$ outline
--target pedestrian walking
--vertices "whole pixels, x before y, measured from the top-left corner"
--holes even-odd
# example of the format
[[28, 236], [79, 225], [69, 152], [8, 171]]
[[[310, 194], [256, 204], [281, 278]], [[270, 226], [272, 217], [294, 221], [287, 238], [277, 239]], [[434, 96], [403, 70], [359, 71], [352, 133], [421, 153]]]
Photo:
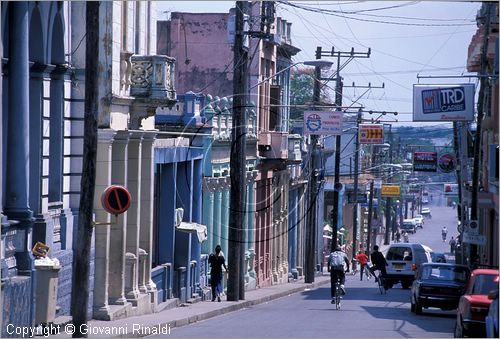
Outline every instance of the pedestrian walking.
[[453, 254], [454, 254], [456, 245], [456, 241], [453, 236], [452, 236], [449, 242], [450, 248], [450, 253]]
[[210, 279], [212, 294], [212, 302], [216, 300], [219, 302], [221, 301], [220, 296], [222, 292], [222, 266], [227, 272], [228, 270], [225, 261], [224, 255], [222, 254], [220, 245], [215, 246], [215, 253], [210, 254], [209, 259], [209, 263], [211, 267], [210, 275], [211, 275]]
[[447, 229], [445, 225], [442, 229], [442, 241], [445, 242], [447, 237], [448, 230]]
[[[360, 281], [362, 281], [365, 268], [368, 270], [368, 268], [366, 267], [368, 260], [368, 256], [364, 252], [360, 250], [356, 256], [355, 259], [359, 262], [360, 266]], [[369, 280], [369, 275], [367, 275], [367, 276]]]

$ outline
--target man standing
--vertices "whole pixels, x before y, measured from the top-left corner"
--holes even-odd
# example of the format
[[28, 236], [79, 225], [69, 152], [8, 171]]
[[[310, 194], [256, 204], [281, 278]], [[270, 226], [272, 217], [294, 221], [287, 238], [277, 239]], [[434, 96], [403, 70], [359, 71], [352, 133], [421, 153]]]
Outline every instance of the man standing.
[[[338, 245], [335, 250], [331, 252], [328, 261], [328, 271], [330, 272], [331, 284], [331, 296], [332, 300], [331, 303], [334, 303], [335, 293], [335, 285], [338, 280], [340, 280], [340, 287], [343, 294], [346, 294], [344, 285], [345, 281], [345, 272], [349, 272], [349, 266], [350, 264], [346, 254], [341, 249]], [[347, 266], [348, 269], [344, 270], [344, 262]]]
[[209, 258], [209, 262], [211, 266], [210, 276], [211, 276], [210, 280], [212, 292], [212, 303], [217, 298], [218, 302], [221, 302], [220, 295], [222, 291], [222, 266], [227, 272], [228, 270], [225, 264], [225, 259], [221, 251], [221, 246], [217, 245], [215, 248], [215, 253], [210, 254]]
[[456, 245], [456, 241], [453, 236], [452, 236], [449, 242], [450, 248], [450, 253], [453, 254], [454, 254]]

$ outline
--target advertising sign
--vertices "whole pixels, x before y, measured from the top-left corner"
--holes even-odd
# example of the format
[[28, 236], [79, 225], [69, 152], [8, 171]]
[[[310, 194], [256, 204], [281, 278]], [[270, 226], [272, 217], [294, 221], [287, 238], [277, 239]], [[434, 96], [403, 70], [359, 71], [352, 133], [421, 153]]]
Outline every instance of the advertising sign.
[[305, 111], [304, 114], [304, 135], [342, 135], [342, 125], [343, 116], [342, 112], [328, 111]]
[[486, 243], [486, 236], [482, 235], [474, 234], [469, 233], [471, 232], [464, 232], [463, 235], [463, 242], [466, 243], [474, 244], [484, 246]]
[[453, 172], [455, 170], [457, 162], [455, 157], [456, 156], [450, 153], [445, 153], [440, 156], [438, 160], [438, 167], [442, 172], [447, 173]]
[[380, 144], [384, 142], [383, 124], [359, 124], [359, 143], [364, 144]]
[[447, 195], [458, 195], [458, 184], [445, 183], [444, 186], [444, 194]]
[[413, 167], [414, 171], [435, 172], [437, 171], [437, 152], [414, 152], [413, 161]]
[[474, 121], [474, 104], [475, 84], [461, 84], [459, 85], [413, 85], [413, 121]]
[[385, 198], [390, 197], [399, 197], [401, 192], [400, 191], [400, 185], [382, 185], [381, 192], [381, 197]]

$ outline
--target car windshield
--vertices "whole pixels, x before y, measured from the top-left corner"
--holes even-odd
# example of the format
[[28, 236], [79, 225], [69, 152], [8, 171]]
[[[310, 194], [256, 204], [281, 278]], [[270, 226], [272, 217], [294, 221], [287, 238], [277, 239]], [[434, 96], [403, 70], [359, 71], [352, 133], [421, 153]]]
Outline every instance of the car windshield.
[[471, 294], [476, 295], [486, 295], [491, 291], [498, 288], [498, 276], [487, 274], [482, 274], [477, 276], [476, 276]]
[[465, 268], [449, 266], [425, 266], [422, 270], [422, 276], [421, 274], [422, 279], [439, 280], [454, 281], [461, 282], [465, 283], [468, 278], [468, 273]]

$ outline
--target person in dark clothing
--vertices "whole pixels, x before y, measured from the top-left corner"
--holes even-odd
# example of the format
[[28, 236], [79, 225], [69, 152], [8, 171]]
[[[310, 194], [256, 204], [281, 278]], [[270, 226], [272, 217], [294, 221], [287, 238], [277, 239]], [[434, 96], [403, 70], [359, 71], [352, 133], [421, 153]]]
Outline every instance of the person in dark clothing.
[[[379, 248], [376, 244], [373, 248], [374, 250], [371, 254], [371, 261], [373, 266], [372, 266], [370, 270], [372, 274], [376, 277], [375, 273], [378, 269], [381, 273], [382, 277], [385, 277], [387, 273], [386, 272], [386, 266], [388, 266], [388, 264], [384, 256], [381, 252], [378, 251]], [[375, 282], [378, 282], [378, 279], [376, 278]]]
[[223, 277], [222, 266], [227, 272], [228, 270], [225, 263], [225, 259], [221, 251], [221, 246], [217, 245], [215, 248], [215, 253], [210, 254], [209, 259], [209, 263], [211, 267], [210, 274], [211, 276], [210, 283], [211, 281], [212, 299], [213, 302], [217, 298], [218, 302], [221, 302], [220, 295], [222, 291], [222, 275]]

